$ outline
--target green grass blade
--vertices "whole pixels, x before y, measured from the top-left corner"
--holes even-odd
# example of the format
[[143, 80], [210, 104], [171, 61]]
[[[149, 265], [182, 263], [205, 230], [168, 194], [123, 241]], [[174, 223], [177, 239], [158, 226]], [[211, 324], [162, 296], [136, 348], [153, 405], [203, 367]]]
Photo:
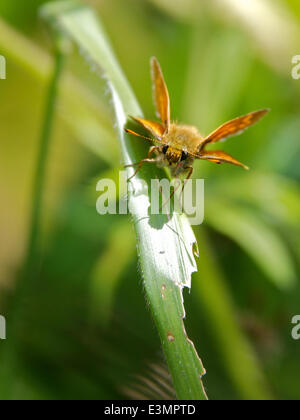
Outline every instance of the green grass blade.
[[[276, 231], [261, 220], [258, 215], [255, 215], [241, 206], [229, 204], [224, 200], [212, 200], [214, 204], [209, 206], [207, 222], [215, 229], [221, 233], [228, 236], [234, 240], [243, 248], [273, 283], [278, 287], [282, 289], [289, 289], [294, 287], [296, 283], [296, 272], [294, 266], [293, 260], [285, 244]], [[222, 209], [221, 216], [219, 211], [215, 208]]]
[[[161, 340], [165, 355], [172, 375], [178, 399], [192, 399], [203, 400], [207, 399], [201, 379], [205, 372], [192, 342], [188, 339], [183, 322], [185, 315], [182, 292], [183, 287], [190, 287], [191, 274], [197, 270], [193, 252], [193, 247], [196, 240], [189, 224], [184, 216], [174, 215], [168, 224], [162, 214], [149, 219], [148, 210], [150, 203], [148, 194], [141, 187], [141, 177], [136, 177], [132, 182], [132, 189], [136, 192], [131, 194], [129, 203], [136, 231], [141, 270], [144, 280], [146, 293]], [[129, 164], [137, 161], [146, 154], [147, 145], [132, 139], [124, 133], [124, 127], [127, 121], [128, 115], [142, 116], [141, 110], [118, 64], [103, 30], [99, 20], [91, 9], [73, 1], [67, 1], [59, 3], [52, 3], [43, 8], [43, 15], [55, 24], [77, 44], [85, 57], [93, 65], [99, 68], [107, 80], [112, 94], [124, 162]], [[164, 175], [155, 168], [149, 166], [141, 172], [143, 179], [149, 183], [157, 175]]]
[[[195, 283], [194, 292], [198, 298], [198, 302], [200, 307], [205, 309], [206, 316], [220, 355], [225, 369], [240, 398], [247, 400], [268, 400], [273, 398], [269, 390], [258, 358], [254, 350], [242, 330], [237, 320], [238, 319], [235, 306], [229, 293], [222, 271], [214, 254], [209, 240], [203, 229], [197, 229], [196, 233], [199, 247], [199, 252], [202, 258], [202, 263], [199, 268], [199, 272], [195, 275]], [[207, 278], [210, 280], [206, 282], [201, 281], [201, 278]]]
[[[93, 269], [91, 279], [91, 306], [90, 313], [92, 322], [98, 321], [104, 327], [108, 327], [110, 322], [114, 304], [114, 299], [116, 291], [120, 283], [124, 270], [130, 262], [135, 256], [135, 239], [132, 228], [127, 219], [119, 223], [114, 228], [108, 240], [108, 244], [107, 248], [99, 258], [96, 263]], [[116, 264], [116, 254], [118, 257], [118, 264]], [[109, 282], [104, 280], [109, 278]]]
[[[74, 75], [65, 70], [62, 78], [62, 82], [59, 87], [59, 106], [62, 110], [67, 108], [69, 112], [60, 112], [60, 116], [72, 132], [73, 136], [81, 142], [81, 143], [108, 163], [111, 163], [111, 156], [113, 155], [115, 159], [119, 159], [119, 155], [112, 127], [108, 110], [103, 106], [103, 102], [92, 92]], [[44, 88], [50, 83], [55, 62], [50, 55], [19, 31], [0, 18], [0, 50], [10, 62], [15, 64], [29, 75], [34, 78], [35, 82]], [[102, 138], [106, 140], [106, 149], [101, 141]], [[110, 161], [107, 160], [107, 149], [109, 149]]]
[[34, 180], [32, 203], [32, 208], [28, 241], [23, 270], [18, 285], [10, 311], [13, 314], [9, 320], [10, 339], [5, 343], [1, 357], [4, 368], [1, 372], [0, 380], [0, 384], [5, 383], [5, 390], [0, 386], [1, 397], [9, 400], [13, 398], [16, 384], [15, 380], [19, 362], [17, 357], [18, 349], [16, 344], [18, 325], [22, 316], [28, 285], [35, 285], [39, 278], [38, 274], [40, 261], [40, 250], [41, 228], [42, 220], [47, 166], [55, 116], [55, 112], [58, 96], [58, 89], [63, 69], [64, 59], [63, 40], [59, 34], [55, 40], [55, 63], [46, 98], [46, 103], [43, 123], [41, 132], [39, 149]]

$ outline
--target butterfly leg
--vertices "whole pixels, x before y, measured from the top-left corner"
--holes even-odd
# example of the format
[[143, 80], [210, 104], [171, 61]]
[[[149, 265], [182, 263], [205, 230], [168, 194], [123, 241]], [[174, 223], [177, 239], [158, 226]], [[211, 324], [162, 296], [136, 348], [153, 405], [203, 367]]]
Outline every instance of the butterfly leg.
[[169, 203], [176, 193], [180, 187], [181, 185], [180, 179], [178, 178], [176, 178], [176, 181], [178, 181], [178, 185], [174, 187], [174, 188], [169, 197], [162, 205], [161, 209], [162, 209]]
[[147, 157], [139, 162], [125, 166], [125, 168], [131, 167], [138, 166], [137, 170], [135, 172], [128, 180], [128, 182], [136, 176], [137, 174], [141, 169], [144, 163], [152, 163], [156, 162], [156, 159], [150, 159], [151, 155], [157, 151], [159, 150], [159, 146], [154, 146], [152, 147], [151, 147], [147, 156]]
[[[163, 209], [174, 196], [178, 190], [180, 188], [181, 184], [179, 177], [179, 175], [181, 171], [184, 164], [184, 162], [179, 162], [174, 173], [175, 179], [179, 181], [177, 186], [175, 186], [169, 198], [163, 203], [162, 207]], [[189, 166], [188, 168], [190, 168]], [[191, 176], [190, 174], [189, 176]]]
[[189, 167], [185, 168], [189, 170], [189, 172], [185, 180], [184, 181], [183, 188], [182, 186], [181, 197], [182, 195], [186, 184], [186, 180], [187, 182], [192, 176], [194, 169], [192, 166], [187, 166]]

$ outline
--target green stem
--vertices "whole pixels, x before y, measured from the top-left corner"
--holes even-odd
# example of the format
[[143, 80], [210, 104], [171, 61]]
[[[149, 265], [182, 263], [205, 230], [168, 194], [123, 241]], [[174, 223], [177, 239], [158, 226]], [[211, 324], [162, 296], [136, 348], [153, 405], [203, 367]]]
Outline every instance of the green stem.
[[41, 219], [43, 203], [43, 192], [45, 187], [47, 163], [51, 138], [53, 127], [55, 108], [57, 100], [59, 80], [62, 72], [64, 57], [60, 44], [55, 49], [55, 62], [53, 74], [48, 90], [44, 121], [43, 123], [40, 140], [40, 146], [35, 173], [32, 204], [32, 209], [26, 261], [25, 266], [25, 270], [26, 274], [30, 274], [38, 255], [41, 226]]
[[20, 364], [18, 340], [21, 319], [23, 321], [23, 302], [26, 301], [26, 293], [29, 283], [33, 283], [38, 279], [37, 274], [37, 270], [39, 258], [39, 243], [41, 232], [41, 223], [43, 203], [43, 193], [45, 185], [47, 163], [54, 119], [55, 107], [57, 99], [58, 87], [60, 76], [62, 72], [64, 53], [62, 49], [61, 40], [58, 39], [55, 52], [55, 65], [52, 78], [48, 90], [44, 121], [42, 128], [40, 142], [40, 147], [36, 169], [34, 183], [31, 220], [29, 236], [23, 271], [13, 300], [9, 309], [7, 329], [9, 333], [9, 339], [4, 344], [1, 354], [1, 358], [2, 366], [0, 378], [0, 391], [1, 399], [12, 399], [14, 394], [15, 384], [15, 380], [18, 376], [17, 372], [21, 368]]

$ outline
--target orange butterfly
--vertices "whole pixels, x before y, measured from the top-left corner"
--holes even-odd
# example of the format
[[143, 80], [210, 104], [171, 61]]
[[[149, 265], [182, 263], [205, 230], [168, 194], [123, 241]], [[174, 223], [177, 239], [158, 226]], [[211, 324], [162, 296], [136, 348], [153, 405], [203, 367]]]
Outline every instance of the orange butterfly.
[[[246, 129], [257, 122], [270, 111], [267, 109], [257, 111], [235, 119], [223, 125], [207, 137], [203, 138], [196, 127], [171, 123], [170, 112], [170, 100], [168, 91], [161, 68], [156, 58], [151, 58], [151, 64], [153, 83], [154, 103], [157, 111], [157, 115], [161, 122], [150, 121], [142, 118], [130, 117], [135, 121], [145, 128], [153, 137], [153, 138], [143, 136], [129, 129], [125, 129], [126, 132], [145, 139], [155, 142], [160, 144], [151, 147], [147, 157], [140, 162], [130, 166], [138, 166], [137, 170], [131, 178], [135, 176], [142, 167], [143, 163], [150, 162], [156, 163], [161, 167], [165, 166], [171, 169], [172, 176], [177, 177], [183, 173], [187, 173], [187, 180], [192, 176], [194, 159], [198, 159], [207, 160], [218, 164], [227, 163], [239, 166], [247, 170], [250, 169], [231, 156], [222, 151], [210, 151], [206, 150], [206, 146], [226, 139], [231, 136], [237, 135], [241, 133]], [[150, 157], [155, 153], [155, 158]]]

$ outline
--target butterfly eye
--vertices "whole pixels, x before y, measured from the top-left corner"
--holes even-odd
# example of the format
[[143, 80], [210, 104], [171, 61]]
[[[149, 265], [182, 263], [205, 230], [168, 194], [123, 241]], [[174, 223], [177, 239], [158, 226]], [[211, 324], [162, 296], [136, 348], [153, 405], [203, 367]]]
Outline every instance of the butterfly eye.
[[181, 161], [183, 161], [187, 159], [188, 157], [188, 153], [184, 151], [183, 150], [181, 157]]
[[162, 154], [166, 154], [168, 150], [169, 146], [168, 145], [164, 145], [166, 146], [163, 146], [162, 152], [164, 153]]

